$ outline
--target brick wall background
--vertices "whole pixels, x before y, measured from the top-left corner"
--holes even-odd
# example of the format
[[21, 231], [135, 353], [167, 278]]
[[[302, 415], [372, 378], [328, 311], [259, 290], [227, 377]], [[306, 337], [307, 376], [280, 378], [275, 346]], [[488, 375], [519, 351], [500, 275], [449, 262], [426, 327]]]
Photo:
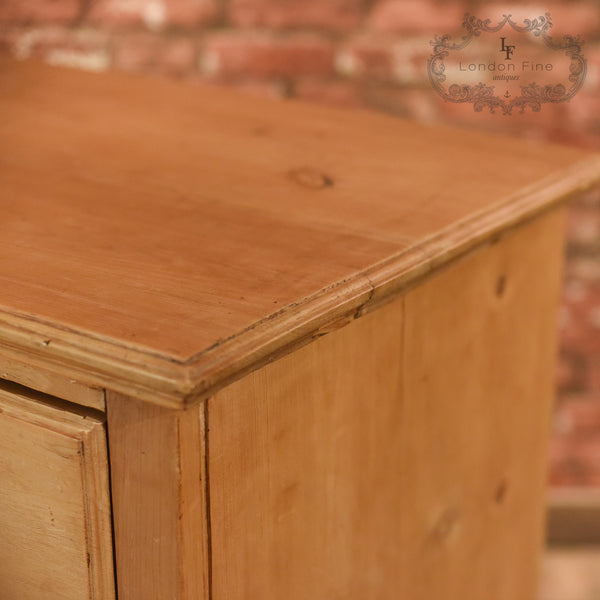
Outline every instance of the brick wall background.
[[[50, 63], [97, 71], [116, 69], [232, 86], [246, 93], [297, 98], [343, 106], [363, 107], [425, 122], [453, 124], [600, 150], [600, 0], [545, 0], [531, 2], [404, 0], [0, 0], [0, 49], [21, 59], [40, 58]], [[425, 68], [434, 34], [458, 34], [466, 11], [482, 18], [499, 19], [503, 13], [536, 17], [550, 11], [554, 23], [553, 32], [580, 34], [586, 41], [584, 54], [588, 62], [587, 78], [582, 91], [568, 103], [543, 106], [542, 112], [508, 117], [474, 112], [472, 106], [446, 103], [432, 91]], [[570, 212], [566, 269], [560, 316], [561, 348], [557, 380], [558, 399], [551, 452], [551, 483], [556, 486], [573, 485], [600, 486], [600, 190], [594, 190], [575, 202]]]

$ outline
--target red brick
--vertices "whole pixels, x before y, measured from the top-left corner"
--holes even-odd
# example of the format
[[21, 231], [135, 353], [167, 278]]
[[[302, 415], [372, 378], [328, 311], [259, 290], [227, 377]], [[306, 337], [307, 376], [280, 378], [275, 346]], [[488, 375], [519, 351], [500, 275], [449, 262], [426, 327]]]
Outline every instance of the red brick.
[[560, 344], [564, 351], [582, 355], [589, 354], [600, 354], [600, 288], [596, 286], [591, 286], [578, 282], [571, 282], [566, 285], [563, 295], [563, 302]]
[[545, 16], [546, 12], [551, 14], [552, 26], [548, 33], [553, 36], [569, 34], [576, 35], [597, 34], [600, 23], [600, 14], [597, 3], [593, 0], [579, 0], [575, 2], [571, 2], [556, 0], [548, 0], [544, 2], [483, 2], [477, 7], [470, 10], [482, 19], [489, 18], [494, 22], [499, 22], [505, 14], [510, 14], [514, 22], [520, 25], [527, 19], [533, 19]]
[[595, 355], [591, 355], [587, 357], [587, 370], [586, 389], [593, 394], [600, 395], [600, 354]]
[[434, 34], [442, 34], [456, 32], [461, 30], [467, 3], [458, 1], [450, 2], [436, 2], [432, 0], [379, 0], [375, 5], [367, 21], [367, 27], [375, 31], [404, 33], [405, 32], [422, 32], [431, 35], [432, 40]]
[[575, 486], [600, 485], [600, 436], [591, 436], [579, 437], [555, 435], [552, 439], [550, 445], [550, 484], [556, 486]]
[[576, 313], [577, 311], [582, 312], [589, 304], [591, 292], [590, 287], [583, 282], [575, 279], [568, 279], [563, 283], [562, 296], [563, 306], [568, 310]]
[[0, 30], [0, 52], [3, 54], [10, 53], [12, 50], [13, 39], [12, 38], [12, 33], [9, 31], [4, 31]]
[[157, 73], [164, 73], [175, 76], [191, 75], [195, 71], [197, 54], [195, 44], [191, 39], [183, 37], [168, 37], [147, 33], [133, 33], [117, 37], [114, 43], [114, 65], [118, 70]]
[[321, 28], [331, 31], [344, 31], [356, 27], [360, 21], [363, 4], [360, 0], [230, 0], [228, 12], [230, 19], [234, 25], [245, 27], [289, 28], [306, 27], [314, 27]]
[[600, 283], [600, 261], [599, 257], [593, 256], [579, 256], [574, 258], [570, 258], [566, 264], [565, 270], [567, 277], [589, 284], [596, 284]]
[[360, 107], [364, 105], [360, 89], [356, 83], [347, 81], [333, 81], [311, 78], [304, 78], [295, 82], [293, 89], [293, 96], [305, 100], [338, 106], [349, 107]]
[[356, 37], [340, 47], [336, 55], [336, 70], [340, 75], [367, 81], [385, 82], [399, 84], [424, 86], [434, 94], [433, 90], [429, 85], [426, 65], [431, 52], [428, 40], [422, 37], [408, 37], [401, 39], [369, 35]]
[[[17, 51], [16, 46], [19, 40], [23, 35], [24, 32], [29, 30], [18, 28], [0, 28], [0, 50], [4, 53], [12, 55], [13, 57], [17, 56]], [[26, 59], [26, 56], [21, 57]]]
[[296, 35], [284, 38], [273, 37], [265, 34], [252, 34], [225, 33], [208, 36], [205, 40], [201, 64], [204, 75], [219, 78], [246, 76], [254, 76], [262, 78], [277, 77], [324, 76], [332, 74], [334, 53], [332, 42], [308, 35]]
[[16, 25], [35, 23], [49, 24], [54, 23], [69, 23], [78, 19], [82, 9], [81, 0], [0, 0], [0, 23], [8, 23]]
[[584, 55], [587, 61], [586, 89], [596, 90], [600, 89], [600, 43], [596, 41], [596, 42], [587, 44], [584, 48]]
[[555, 422], [558, 423], [558, 433], [564, 435], [569, 435], [579, 437], [583, 435], [597, 435], [600, 441], [600, 394], [595, 395], [591, 394], [580, 394], [568, 396], [562, 400], [555, 414]]
[[575, 2], [556, 1], [548, 3], [547, 7], [552, 19], [553, 25], [550, 31], [553, 36], [559, 35], [590, 36], [597, 36], [600, 28], [600, 10], [597, 2], [593, 0], [579, 0]]
[[5, 42], [9, 47], [11, 53], [19, 59], [25, 59], [33, 57], [44, 60], [50, 63], [98, 71], [107, 69], [110, 65], [109, 39], [107, 35], [93, 30], [55, 27], [12, 29]]
[[572, 127], [580, 128], [584, 128], [589, 132], [591, 131], [596, 134], [600, 134], [600, 94], [596, 91], [591, 92], [585, 88], [576, 94], [567, 104], [569, 112], [569, 120]]
[[593, 207], [588, 207], [572, 206], [568, 213], [567, 228], [567, 236], [570, 245], [587, 249], [589, 251], [600, 251], [600, 209]]
[[363, 37], [352, 40], [341, 47], [336, 54], [336, 69], [340, 75], [351, 77], [391, 80], [394, 75], [394, 46], [393, 41], [382, 39], [373, 36]]
[[560, 394], [561, 393], [576, 391], [583, 389], [586, 385], [586, 381], [583, 366], [578, 357], [562, 352], [557, 365], [556, 376], [556, 386]]
[[152, 30], [160, 30], [166, 27], [185, 27], [190, 28], [212, 21], [218, 13], [218, 8], [216, 0], [95, 0], [91, 5], [87, 18], [89, 22], [110, 27], [144, 26]]

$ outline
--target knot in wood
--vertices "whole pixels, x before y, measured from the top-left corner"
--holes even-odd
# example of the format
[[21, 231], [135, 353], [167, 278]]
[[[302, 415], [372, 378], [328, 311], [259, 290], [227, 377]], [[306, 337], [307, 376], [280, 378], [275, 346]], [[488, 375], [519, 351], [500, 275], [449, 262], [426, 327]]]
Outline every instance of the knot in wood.
[[294, 181], [299, 184], [306, 187], [316, 189], [320, 189], [333, 186], [334, 182], [333, 179], [324, 173], [314, 168], [308, 167], [303, 167], [301, 168], [293, 169], [288, 172], [288, 176]]

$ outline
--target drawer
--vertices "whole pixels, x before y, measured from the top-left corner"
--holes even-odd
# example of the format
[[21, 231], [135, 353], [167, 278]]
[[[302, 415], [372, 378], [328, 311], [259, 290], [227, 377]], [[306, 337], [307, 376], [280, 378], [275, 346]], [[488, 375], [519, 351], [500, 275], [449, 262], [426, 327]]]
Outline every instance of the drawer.
[[13, 384], [3, 382], [0, 389], [0, 599], [5, 600], [72, 600], [95, 599], [109, 600], [114, 597], [114, 584], [106, 434], [102, 414], [69, 405]]

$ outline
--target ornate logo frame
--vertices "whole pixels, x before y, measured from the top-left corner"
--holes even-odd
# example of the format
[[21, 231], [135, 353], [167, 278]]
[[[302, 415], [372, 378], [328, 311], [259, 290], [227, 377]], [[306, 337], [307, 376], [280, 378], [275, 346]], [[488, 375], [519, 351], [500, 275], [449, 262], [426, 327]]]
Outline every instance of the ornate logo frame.
[[[579, 36], [565, 35], [557, 41], [548, 34], [552, 26], [552, 21], [549, 13], [534, 19], [524, 19], [522, 26], [514, 22], [511, 14], [505, 15], [497, 24], [493, 25], [491, 19], [481, 20], [467, 13], [462, 24], [467, 33], [456, 43], [450, 35], [436, 36], [430, 43], [433, 47], [433, 53], [429, 59], [427, 65], [430, 82], [439, 95], [446, 101], [456, 103], [473, 103], [474, 111], [481, 112], [486, 106], [492, 114], [499, 110], [504, 115], [511, 115], [514, 108], [518, 109], [522, 114], [528, 106], [535, 112], [539, 112], [543, 103], [558, 103], [568, 101], [579, 91], [585, 79], [587, 67], [582, 51], [583, 41]], [[454, 83], [447, 87], [444, 60], [454, 51], [462, 50], [483, 32], [492, 33], [498, 32], [507, 25], [520, 34], [530, 32], [541, 39], [548, 48], [554, 51], [563, 51], [571, 60], [569, 68], [569, 88], [561, 83], [553, 85], [540, 85], [534, 82], [520, 87], [521, 91], [520, 95], [509, 99], [495, 95], [495, 86], [480, 82], [474, 85]]]

